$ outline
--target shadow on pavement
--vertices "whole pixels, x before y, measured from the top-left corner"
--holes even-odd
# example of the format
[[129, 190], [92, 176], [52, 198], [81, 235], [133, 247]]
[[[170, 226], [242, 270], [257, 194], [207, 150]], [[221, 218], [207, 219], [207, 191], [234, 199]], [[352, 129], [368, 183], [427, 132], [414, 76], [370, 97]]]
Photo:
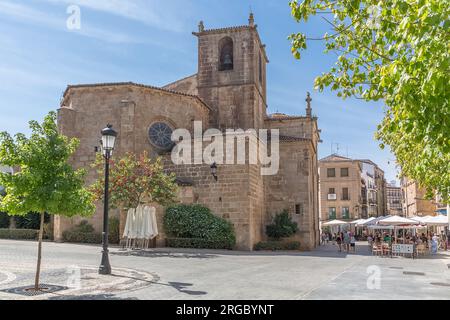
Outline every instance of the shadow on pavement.
[[217, 256], [212, 254], [208, 254], [199, 252], [179, 252], [157, 251], [135, 250], [130, 251], [121, 251], [111, 252], [110, 255], [125, 256], [136, 256], [140, 257], [159, 258], [165, 257], [172, 258], [182, 258], [189, 259], [193, 258], [198, 259], [207, 259], [216, 258]]
[[134, 297], [120, 298], [113, 294], [95, 294], [91, 295], [87, 294], [88, 295], [78, 295], [80, 296], [74, 295], [70, 295], [66, 296], [64, 295], [60, 295], [48, 298], [48, 300], [139, 300], [138, 298]]
[[174, 288], [180, 292], [183, 293], [190, 295], [205, 295], [208, 293], [204, 291], [201, 291], [185, 290], [185, 288], [192, 286], [194, 285], [190, 283], [172, 282], [165, 283], [159, 282], [159, 277], [155, 280], [151, 281], [129, 276], [117, 275], [112, 274], [112, 276], [131, 279], [139, 281], [148, 282], [146, 283], [157, 285], [169, 286]]

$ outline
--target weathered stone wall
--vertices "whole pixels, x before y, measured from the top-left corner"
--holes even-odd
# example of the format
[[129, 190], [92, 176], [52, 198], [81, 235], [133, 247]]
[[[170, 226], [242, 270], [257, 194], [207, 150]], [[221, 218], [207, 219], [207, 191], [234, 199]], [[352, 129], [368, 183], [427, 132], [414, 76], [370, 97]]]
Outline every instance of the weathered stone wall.
[[[158, 151], [151, 145], [148, 139], [148, 128], [153, 122], [164, 120], [174, 128], [184, 128], [192, 130], [193, 121], [201, 121], [208, 124], [208, 109], [196, 98], [188, 96], [174, 94], [149, 88], [130, 86], [113, 86], [99, 86], [76, 88], [71, 89], [65, 101], [65, 105], [58, 111], [58, 125], [62, 133], [70, 137], [77, 137], [80, 141], [80, 145], [73, 158], [73, 163], [76, 168], [82, 167], [88, 169], [87, 184], [93, 183], [96, 178], [96, 171], [89, 167], [95, 160], [94, 147], [99, 145], [100, 131], [110, 122], [118, 132], [118, 135], [114, 157], [118, 158], [128, 152], [134, 152], [138, 154], [146, 151], [152, 156], [158, 155]], [[68, 218], [56, 217], [55, 222], [55, 240], [61, 240], [62, 232], [79, 222], [82, 218]], [[89, 220], [97, 231], [101, 231], [103, 218], [102, 206], [99, 202], [95, 215]], [[111, 216], [119, 216], [118, 210], [112, 210]]]
[[[192, 194], [188, 194], [188, 200], [185, 196], [181, 196], [180, 200], [185, 203], [198, 203], [206, 206], [211, 209], [214, 214], [229, 221], [233, 224], [235, 230], [237, 241], [236, 249], [247, 250], [252, 250], [255, 243], [260, 241], [262, 237], [264, 218], [264, 196], [263, 181], [260, 171], [260, 164], [249, 164], [248, 153], [247, 154], [245, 164], [218, 164], [217, 175], [217, 182], [212, 175], [209, 164], [187, 164], [175, 165], [167, 154], [164, 158], [166, 171], [175, 173], [177, 177], [192, 184]], [[234, 147], [234, 154], [236, 158], [237, 147]], [[226, 158], [226, 148], [223, 149], [224, 155]], [[209, 143], [203, 143], [204, 148]]]
[[[243, 27], [215, 30], [198, 33], [199, 66], [198, 71], [198, 93], [200, 98], [213, 108], [210, 126], [218, 128], [240, 128], [244, 129], [253, 128], [257, 129], [262, 127], [266, 111], [266, 96], [265, 79], [266, 61], [262, 45], [254, 27]], [[233, 41], [233, 60], [234, 66], [233, 70], [219, 71], [220, 40], [229, 36]], [[259, 81], [259, 55], [262, 56], [261, 68], [263, 81]]]
[[[265, 188], [266, 218], [266, 224], [270, 224], [275, 215], [286, 209], [288, 210], [293, 220], [298, 223], [299, 228], [299, 232], [292, 238], [301, 242], [302, 249], [308, 250], [315, 247], [315, 231], [319, 231], [315, 221], [318, 214], [318, 209], [315, 203], [314, 195], [311, 191], [314, 177], [314, 173], [310, 155], [310, 141], [280, 142], [280, 167], [277, 175], [269, 176], [264, 177]], [[300, 212], [296, 214], [296, 205], [300, 205]]]
[[165, 89], [171, 90], [188, 94], [194, 95], [198, 95], [197, 84], [197, 74], [179, 80], [169, 84], [163, 87]]

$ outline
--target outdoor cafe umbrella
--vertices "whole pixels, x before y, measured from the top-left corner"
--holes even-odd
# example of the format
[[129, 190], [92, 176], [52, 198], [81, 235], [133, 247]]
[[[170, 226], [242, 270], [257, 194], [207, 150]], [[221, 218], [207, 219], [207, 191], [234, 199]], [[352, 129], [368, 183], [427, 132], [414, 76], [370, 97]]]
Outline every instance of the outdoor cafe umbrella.
[[440, 216], [431, 217], [424, 222], [427, 226], [447, 226], [449, 223], [448, 217], [447, 216], [439, 215]]
[[[398, 216], [391, 216], [378, 222], [379, 225], [394, 226], [394, 233], [396, 236], [396, 227], [401, 226], [410, 226], [419, 225], [420, 223], [418, 221]], [[395, 238], [397, 243], [397, 235]]]
[[418, 221], [402, 217], [398, 216], [392, 216], [387, 218], [386, 218], [379, 221], [378, 222], [379, 225], [390, 225], [394, 226], [405, 225], [417, 225], [421, 223]]
[[350, 223], [339, 220], [333, 220], [328, 222], [327, 222], [322, 225], [325, 226], [334, 226], [347, 225]]
[[430, 219], [434, 217], [427, 215], [429, 216], [414, 216], [410, 217], [410, 219], [415, 220], [421, 223], [422, 224], [424, 224]]

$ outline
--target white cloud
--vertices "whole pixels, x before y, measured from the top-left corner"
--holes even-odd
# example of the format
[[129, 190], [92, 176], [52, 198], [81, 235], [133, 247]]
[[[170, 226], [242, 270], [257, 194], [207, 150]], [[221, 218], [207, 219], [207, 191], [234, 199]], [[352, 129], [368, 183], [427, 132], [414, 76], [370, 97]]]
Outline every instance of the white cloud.
[[68, 16], [64, 15], [58, 16], [51, 15], [39, 10], [33, 8], [29, 6], [19, 4], [8, 1], [0, 1], [0, 15], [5, 15], [21, 22], [42, 25], [57, 30], [89, 37], [108, 42], [115, 43], [138, 43], [143, 42], [142, 40], [124, 33], [102, 29], [93, 26], [86, 23], [83, 23], [80, 30], [68, 30], [66, 26], [66, 21]]
[[86, 8], [97, 11], [103, 12], [139, 22], [149, 26], [164, 30], [175, 32], [182, 32], [186, 30], [182, 17], [185, 17], [189, 10], [190, 5], [187, 0], [183, 1], [184, 6], [183, 13], [180, 12], [179, 6], [175, 3], [163, 0], [130, 0], [128, 1], [120, 0], [45, 0], [44, 1], [56, 4], [77, 5], [81, 7], [81, 9]]

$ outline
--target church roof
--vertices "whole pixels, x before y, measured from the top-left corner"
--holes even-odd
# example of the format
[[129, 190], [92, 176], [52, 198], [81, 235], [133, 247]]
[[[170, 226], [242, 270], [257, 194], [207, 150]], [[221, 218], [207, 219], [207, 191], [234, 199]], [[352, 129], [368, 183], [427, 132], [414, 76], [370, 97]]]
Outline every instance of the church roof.
[[104, 83], [88, 84], [68, 85], [63, 95], [64, 98], [63, 101], [64, 102], [66, 96], [71, 89], [78, 88], [85, 88], [100, 87], [123, 86], [132, 86], [150, 89], [161, 91], [168, 93], [185, 96], [190, 97], [196, 99], [209, 110], [211, 111], [211, 108], [201, 99], [198, 96], [181, 92], [176, 91], [154, 86], [141, 84], [132, 82], [117, 82], [115, 83]]

